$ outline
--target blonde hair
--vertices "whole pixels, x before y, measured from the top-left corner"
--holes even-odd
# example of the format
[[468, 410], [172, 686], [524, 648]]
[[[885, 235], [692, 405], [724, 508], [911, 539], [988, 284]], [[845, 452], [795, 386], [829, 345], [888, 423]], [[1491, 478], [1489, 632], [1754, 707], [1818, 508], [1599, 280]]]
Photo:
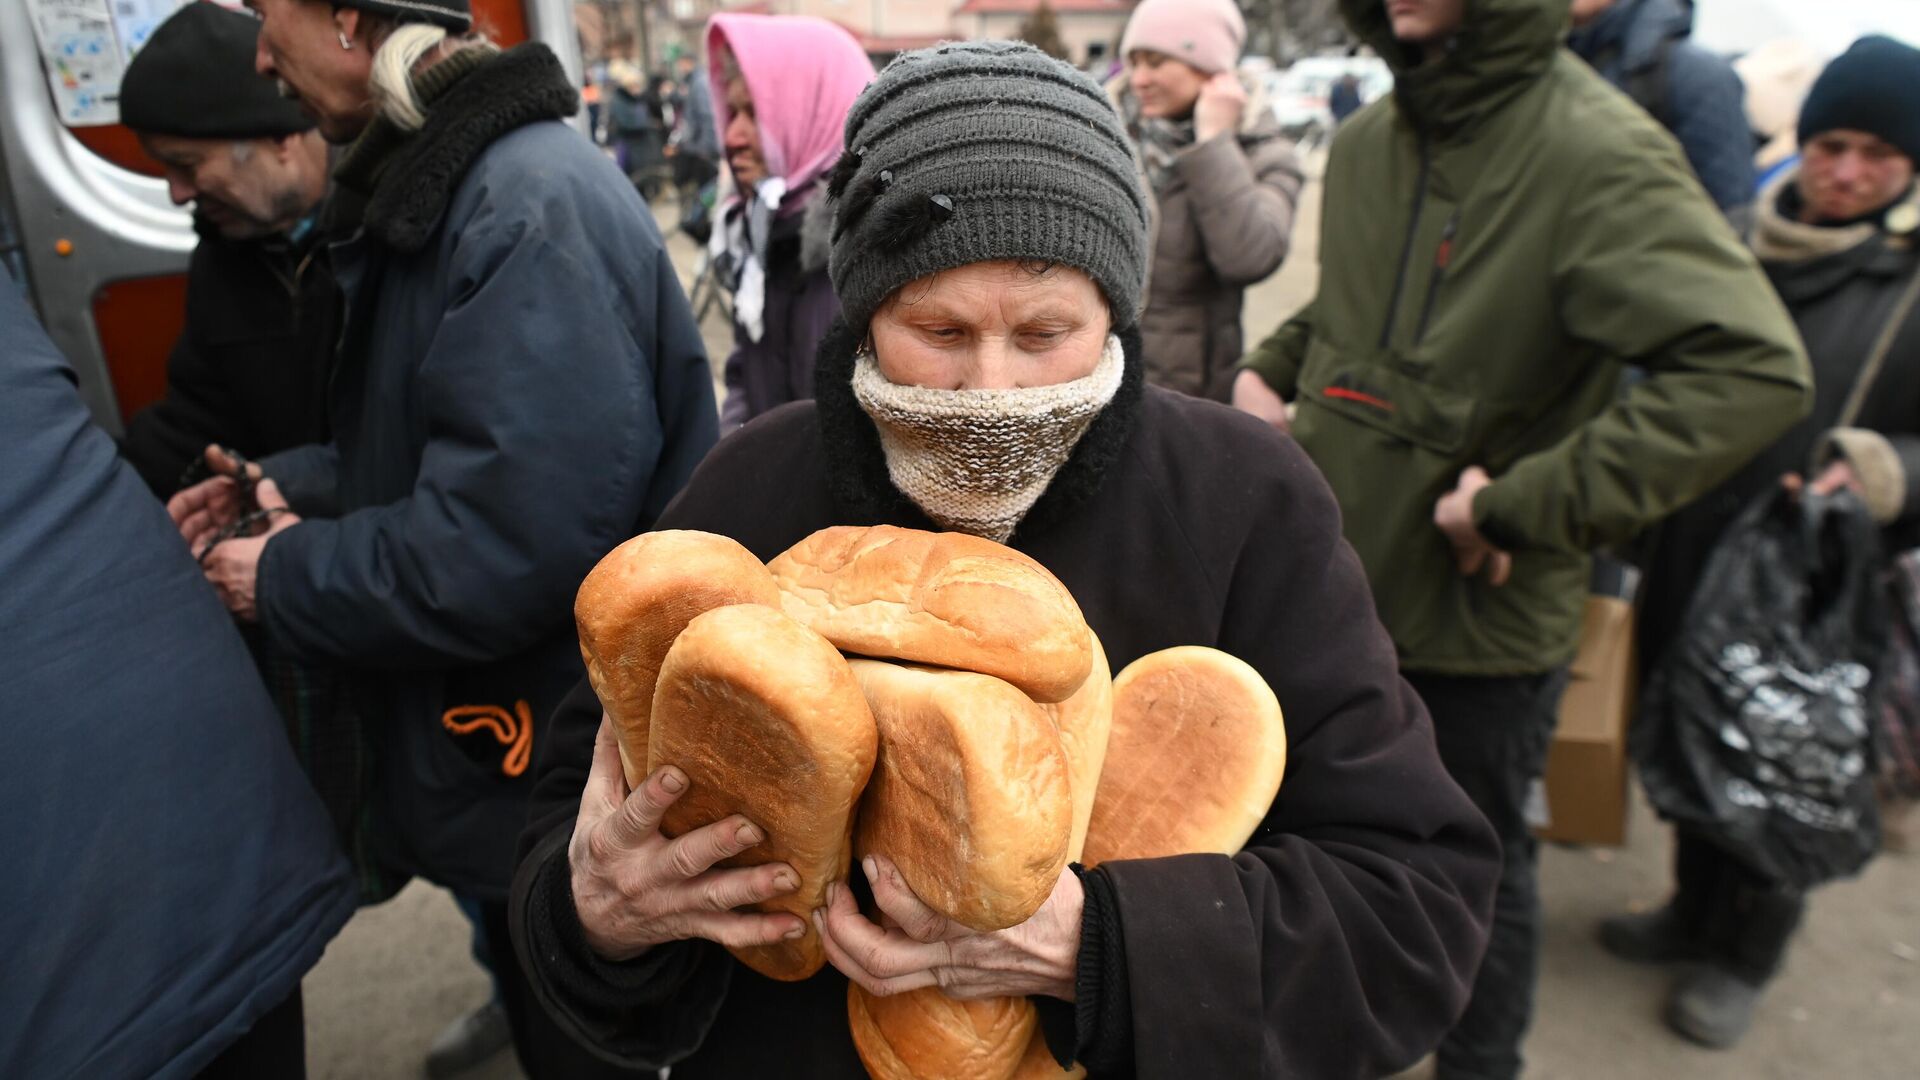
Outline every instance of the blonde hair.
[[479, 34], [450, 38], [445, 28], [426, 23], [407, 23], [394, 28], [381, 41], [375, 53], [370, 80], [372, 97], [378, 112], [404, 131], [417, 131], [425, 124], [426, 114], [418, 98], [412, 77], [423, 58], [437, 50], [442, 50], [441, 60], [458, 52], [474, 49], [496, 54], [499, 47]]

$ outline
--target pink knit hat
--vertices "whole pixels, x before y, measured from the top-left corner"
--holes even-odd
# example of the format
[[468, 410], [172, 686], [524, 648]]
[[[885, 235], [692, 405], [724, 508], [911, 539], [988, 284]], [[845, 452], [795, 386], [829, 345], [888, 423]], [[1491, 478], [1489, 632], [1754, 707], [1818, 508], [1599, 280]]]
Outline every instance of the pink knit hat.
[[1122, 39], [1121, 54], [1123, 60], [1137, 50], [1152, 51], [1180, 60], [1205, 73], [1214, 74], [1234, 69], [1247, 36], [1244, 20], [1233, 0], [1142, 0], [1131, 16]]

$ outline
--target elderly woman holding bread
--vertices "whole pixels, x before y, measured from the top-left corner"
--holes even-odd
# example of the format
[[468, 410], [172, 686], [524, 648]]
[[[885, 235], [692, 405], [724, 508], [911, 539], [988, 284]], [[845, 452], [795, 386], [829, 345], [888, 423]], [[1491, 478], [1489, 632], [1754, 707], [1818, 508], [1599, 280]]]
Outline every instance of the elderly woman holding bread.
[[[692, 1080], [717, 1077], [927, 1077], [1384, 1075], [1435, 1046], [1464, 1003], [1481, 955], [1500, 855], [1490, 831], [1439, 764], [1424, 707], [1404, 682], [1325, 483], [1293, 442], [1229, 408], [1146, 387], [1136, 328], [1148, 256], [1147, 214], [1125, 134], [1097, 84], [1024, 44], [965, 42], [902, 55], [864, 92], [847, 119], [845, 155], [833, 175], [832, 277], [845, 314], [819, 352], [817, 398], [770, 412], [718, 446], [658, 524], [601, 563], [576, 606], [594, 685], [580, 688], [553, 718], [514, 892], [514, 933], [546, 1017], [603, 1058]], [[1285, 784], [1273, 798], [1283, 738], [1235, 734], [1268, 685], [1285, 713]], [[1081, 731], [1111, 701], [1113, 731], [1103, 774]], [[1194, 677], [1183, 646], [1207, 646], [1231, 655]], [[728, 734], [778, 713], [781, 738]], [[1053, 735], [1005, 726], [1028, 709]], [[1183, 702], [1205, 721], [1154, 723]], [[908, 868], [944, 863], [960, 870], [937, 881]]]

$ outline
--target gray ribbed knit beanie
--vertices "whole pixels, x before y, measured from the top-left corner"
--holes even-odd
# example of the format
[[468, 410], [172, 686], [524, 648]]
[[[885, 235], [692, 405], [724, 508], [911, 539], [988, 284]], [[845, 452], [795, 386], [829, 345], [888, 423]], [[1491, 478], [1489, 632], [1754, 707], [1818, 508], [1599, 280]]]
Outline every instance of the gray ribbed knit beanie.
[[829, 195], [835, 200], [830, 274], [848, 324], [860, 328], [895, 290], [920, 277], [967, 264], [995, 260], [1046, 260], [1083, 270], [1104, 290], [1116, 330], [1135, 323], [1147, 268], [1147, 211], [1127, 137], [1105, 93], [1090, 77], [1022, 42], [966, 42], [903, 53], [856, 99], [846, 122], [846, 151], [830, 178]]

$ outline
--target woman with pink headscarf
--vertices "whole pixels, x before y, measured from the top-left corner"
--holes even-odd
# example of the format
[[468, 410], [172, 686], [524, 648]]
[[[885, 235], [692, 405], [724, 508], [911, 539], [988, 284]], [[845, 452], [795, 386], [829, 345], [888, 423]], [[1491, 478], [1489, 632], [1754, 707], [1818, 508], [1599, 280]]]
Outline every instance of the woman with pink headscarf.
[[830, 214], [825, 208], [823, 175], [840, 155], [843, 122], [853, 101], [874, 75], [870, 61], [848, 31], [819, 18], [723, 14], [713, 16], [707, 34], [708, 66], [718, 127], [735, 192], [722, 207], [711, 244], [716, 263], [733, 288], [735, 347], [726, 364], [722, 428], [726, 432], [783, 403], [812, 398], [814, 350], [839, 310], [827, 272]]

